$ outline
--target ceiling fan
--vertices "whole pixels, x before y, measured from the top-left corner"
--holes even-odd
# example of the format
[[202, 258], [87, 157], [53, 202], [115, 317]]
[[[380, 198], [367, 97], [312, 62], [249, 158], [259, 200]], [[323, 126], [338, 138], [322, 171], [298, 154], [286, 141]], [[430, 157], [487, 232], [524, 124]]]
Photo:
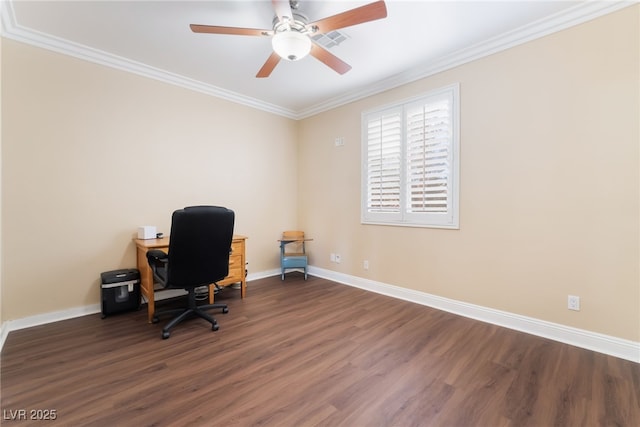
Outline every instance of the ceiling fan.
[[381, 0], [334, 15], [311, 23], [307, 23], [307, 18], [297, 11], [298, 7], [298, 0], [272, 0], [276, 15], [273, 21], [273, 30], [191, 24], [190, 29], [196, 33], [202, 33], [272, 37], [273, 51], [255, 77], [261, 78], [268, 77], [281, 59], [296, 61], [310, 54], [340, 74], [344, 74], [352, 67], [316, 43], [312, 36], [363, 23], [387, 17], [386, 4]]

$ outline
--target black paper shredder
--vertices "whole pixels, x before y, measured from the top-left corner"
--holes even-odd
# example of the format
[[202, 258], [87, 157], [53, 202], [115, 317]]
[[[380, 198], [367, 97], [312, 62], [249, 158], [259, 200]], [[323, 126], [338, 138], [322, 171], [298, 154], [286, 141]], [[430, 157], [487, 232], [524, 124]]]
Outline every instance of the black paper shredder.
[[140, 290], [140, 272], [136, 269], [121, 269], [101, 273], [101, 297], [102, 317], [121, 312], [137, 310], [140, 306], [141, 291]]

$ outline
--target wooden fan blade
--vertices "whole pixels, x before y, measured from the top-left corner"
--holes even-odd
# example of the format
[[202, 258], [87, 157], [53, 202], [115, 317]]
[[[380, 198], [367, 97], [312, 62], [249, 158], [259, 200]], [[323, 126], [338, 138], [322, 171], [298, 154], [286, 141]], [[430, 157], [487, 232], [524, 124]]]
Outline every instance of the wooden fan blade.
[[349, 71], [352, 67], [325, 49], [313, 42], [310, 53], [311, 55], [325, 64], [341, 75]]
[[232, 27], [216, 26], [193, 24], [190, 25], [191, 30], [195, 33], [206, 33], [217, 34], [236, 35], [259, 36], [268, 36], [273, 34], [272, 30], [245, 28]]
[[289, 21], [293, 21], [293, 18], [289, 0], [272, 0], [272, 3], [275, 10], [276, 15], [281, 23], [284, 18], [288, 18]]
[[358, 24], [380, 19], [387, 17], [387, 11], [385, 3], [383, 0], [372, 3], [341, 13], [317, 21], [307, 25], [307, 28], [317, 28], [317, 32], [322, 33], [326, 33], [330, 31], [351, 26]]
[[256, 76], [258, 78], [264, 78], [268, 77], [279, 62], [281, 58], [277, 53], [273, 52], [259, 71]]

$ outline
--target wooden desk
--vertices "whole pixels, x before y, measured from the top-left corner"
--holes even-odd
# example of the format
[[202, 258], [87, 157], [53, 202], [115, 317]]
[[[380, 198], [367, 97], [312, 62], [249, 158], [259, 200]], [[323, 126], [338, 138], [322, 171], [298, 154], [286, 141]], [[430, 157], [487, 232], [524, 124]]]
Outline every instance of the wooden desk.
[[[141, 284], [141, 292], [148, 302], [148, 320], [151, 324], [155, 311], [154, 286], [153, 273], [147, 261], [146, 254], [150, 249], [159, 249], [168, 252], [169, 244], [169, 237], [165, 237], [160, 239], [147, 239], [145, 240], [134, 238], [137, 250], [137, 267], [140, 272]], [[235, 283], [241, 283], [241, 298], [245, 298], [246, 288], [245, 266], [246, 262], [245, 244], [246, 236], [234, 235], [232, 242], [231, 252], [229, 260], [229, 275], [222, 280], [217, 282], [217, 286], [228, 286]], [[209, 304], [214, 304], [214, 294], [215, 284], [209, 285]]]

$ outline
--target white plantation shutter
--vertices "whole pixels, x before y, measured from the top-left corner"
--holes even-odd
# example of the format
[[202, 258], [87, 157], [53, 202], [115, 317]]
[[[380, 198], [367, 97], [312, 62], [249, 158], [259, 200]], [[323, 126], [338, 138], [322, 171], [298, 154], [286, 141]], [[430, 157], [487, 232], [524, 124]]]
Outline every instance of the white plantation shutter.
[[406, 136], [407, 152], [406, 156], [407, 170], [407, 191], [406, 210], [410, 213], [444, 213], [448, 212], [449, 194], [449, 182], [451, 158], [450, 144], [451, 136], [451, 108], [449, 99], [443, 99], [409, 105], [406, 110]]
[[401, 104], [363, 114], [363, 198], [362, 221], [366, 223], [375, 223], [458, 228], [458, 86], [454, 85]]
[[401, 151], [402, 121], [401, 109], [394, 109], [380, 114], [372, 115], [368, 120], [366, 126], [368, 144], [367, 149], [367, 212], [390, 213], [400, 213], [401, 183], [401, 169], [402, 155]]

